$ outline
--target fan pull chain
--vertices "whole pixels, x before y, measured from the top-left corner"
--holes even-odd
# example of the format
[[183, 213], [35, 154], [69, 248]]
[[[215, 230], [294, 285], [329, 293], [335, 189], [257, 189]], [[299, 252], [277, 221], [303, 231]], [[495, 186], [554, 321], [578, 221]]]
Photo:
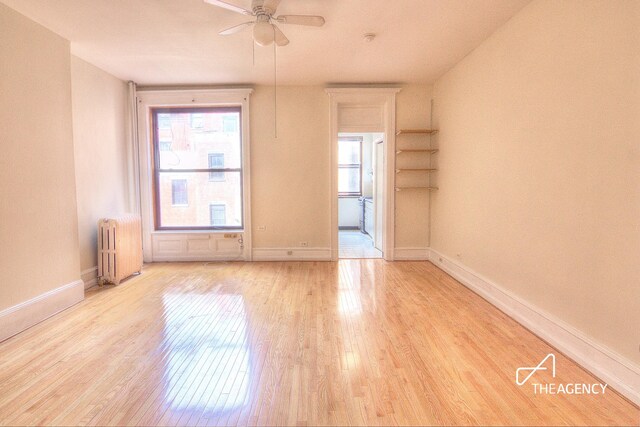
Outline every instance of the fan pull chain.
[[[274, 40], [273, 46], [274, 46], [274, 134], [276, 139], [278, 138], [277, 123], [277, 42], [276, 44]], [[275, 27], [274, 29], [274, 39], [275, 41]]]
[[252, 55], [253, 65], [255, 68], [255, 42], [252, 37], [251, 43], [252, 41]]

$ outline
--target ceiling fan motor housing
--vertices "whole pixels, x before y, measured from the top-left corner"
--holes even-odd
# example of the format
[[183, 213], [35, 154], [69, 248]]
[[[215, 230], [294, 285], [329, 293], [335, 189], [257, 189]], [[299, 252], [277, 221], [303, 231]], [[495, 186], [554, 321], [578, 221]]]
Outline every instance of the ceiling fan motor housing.
[[264, 5], [264, 0], [253, 0], [252, 3], [252, 10], [254, 14], [258, 17], [263, 16], [267, 16], [268, 18], [272, 18], [271, 17], [275, 12], [276, 11], [269, 8], [265, 8]]

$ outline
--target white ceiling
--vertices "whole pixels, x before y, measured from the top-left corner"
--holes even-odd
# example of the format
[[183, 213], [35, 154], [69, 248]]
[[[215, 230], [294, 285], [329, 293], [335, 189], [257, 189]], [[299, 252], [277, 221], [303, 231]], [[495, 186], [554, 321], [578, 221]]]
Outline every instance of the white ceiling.
[[[302, 85], [337, 83], [430, 83], [470, 52], [500, 26], [527, 4], [530, 0], [283, 0], [277, 14], [317, 14], [326, 17], [325, 27], [314, 28], [285, 25], [279, 26], [292, 42], [277, 51], [279, 84]], [[255, 47], [255, 67], [252, 60], [251, 30], [225, 37], [217, 35], [218, 31], [246, 21], [248, 17], [205, 4], [202, 0], [0, 0], [7, 5], [71, 41], [73, 53], [120, 78], [146, 85], [173, 84], [268, 84], [273, 82], [273, 47]], [[378, 34], [374, 42], [366, 43], [362, 37], [367, 31]], [[226, 0], [250, 8], [251, 0]]]

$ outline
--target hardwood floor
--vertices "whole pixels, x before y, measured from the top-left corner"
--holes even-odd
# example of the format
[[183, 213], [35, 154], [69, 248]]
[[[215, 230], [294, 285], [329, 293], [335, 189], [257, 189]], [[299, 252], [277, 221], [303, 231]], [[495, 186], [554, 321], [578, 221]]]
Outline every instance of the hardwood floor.
[[339, 259], [361, 259], [365, 258], [369, 259], [378, 258], [382, 258], [382, 252], [374, 247], [373, 241], [371, 237], [359, 231], [351, 231], [341, 230], [339, 233]]
[[531, 384], [515, 385], [516, 368], [535, 365], [549, 352], [557, 354], [557, 374], [554, 380], [548, 371], [535, 373], [536, 382], [595, 383], [600, 381], [428, 262], [387, 263], [381, 260], [343, 260], [336, 263], [189, 263], [149, 265], [141, 276], [116, 286], [92, 290], [84, 302], [0, 344], [0, 425], [46, 424], [65, 425], [407, 425], [639, 425], [640, 410], [609, 388], [604, 395], [535, 395]]

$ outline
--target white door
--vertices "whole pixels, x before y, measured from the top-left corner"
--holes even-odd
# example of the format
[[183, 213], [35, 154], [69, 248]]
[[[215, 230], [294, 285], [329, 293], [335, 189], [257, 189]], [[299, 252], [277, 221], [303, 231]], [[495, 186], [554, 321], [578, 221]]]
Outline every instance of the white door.
[[374, 156], [374, 163], [373, 167], [374, 173], [374, 198], [375, 216], [374, 227], [375, 231], [373, 236], [374, 240], [374, 245], [378, 250], [383, 251], [383, 234], [382, 229], [384, 224], [383, 217], [384, 208], [383, 203], [384, 177], [384, 142], [380, 142], [375, 145]]

